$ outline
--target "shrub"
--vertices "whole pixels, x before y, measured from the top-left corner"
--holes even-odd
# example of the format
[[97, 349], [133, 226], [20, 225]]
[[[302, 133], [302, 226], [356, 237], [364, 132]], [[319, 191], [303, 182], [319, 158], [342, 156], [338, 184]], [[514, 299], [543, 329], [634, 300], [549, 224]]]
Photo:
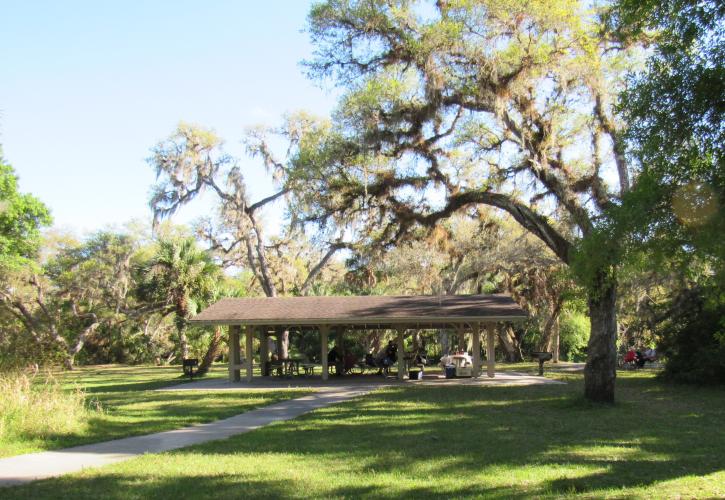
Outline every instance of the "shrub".
[[565, 311], [562, 315], [560, 321], [560, 345], [561, 357], [569, 361], [573, 361], [577, 362], [586, 360], [586, 349], [590, 333], [590, 323], [587, 315], [577, 311]]
[[703, 384], [725, 384], [725, 302], [719, 294], [711, 293], [708, 300], [708, 292], [702, 292], [692, 295], [678, 307], [677, 313], [672, 315], [659, 332], [662, 339], [661, 350], [666, 359], [664, 377], [679, 382]]
[[0, 442], [19, 436], [42, 438], [82, 431], [86, 424], [90, 411], [86, 406], [84, 393], [81, 389], [64, 390], [61, 385], [51, 374], [41, 375], [29, 375], [20, 371], [13, 371], [0, 374], [0, 436]]

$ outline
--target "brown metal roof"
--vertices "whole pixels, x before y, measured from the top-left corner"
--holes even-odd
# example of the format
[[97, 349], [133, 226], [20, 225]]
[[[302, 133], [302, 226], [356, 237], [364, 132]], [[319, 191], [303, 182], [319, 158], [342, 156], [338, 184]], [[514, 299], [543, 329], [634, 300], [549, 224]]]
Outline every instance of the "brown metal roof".
[[439, 324], [484, 321], [512, 321], [526, 319], [528, 314], [507, 295], [503, 294], [482, 295], [404, 296], [342, 296], [251, 298], [226, 298], [212, 305], [193, 318], [192, 322], [198, 324], [234, 324], [279, 326], [284, 325], [362, 325]]

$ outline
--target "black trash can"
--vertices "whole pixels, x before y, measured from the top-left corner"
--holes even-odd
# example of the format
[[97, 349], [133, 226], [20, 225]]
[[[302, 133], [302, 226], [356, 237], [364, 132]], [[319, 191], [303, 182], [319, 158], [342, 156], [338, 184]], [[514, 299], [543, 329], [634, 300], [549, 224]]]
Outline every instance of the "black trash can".
[[445, 368], [445, 378], [449, 379], [451, 378], [455, 378], [456, 371], [456, 367], [453, 365], [446, 365]]
[[422, 380], [423, 378], [423, 370], [419, 369], [412, 369], [410, 370], [409, 371], [409, 380]]

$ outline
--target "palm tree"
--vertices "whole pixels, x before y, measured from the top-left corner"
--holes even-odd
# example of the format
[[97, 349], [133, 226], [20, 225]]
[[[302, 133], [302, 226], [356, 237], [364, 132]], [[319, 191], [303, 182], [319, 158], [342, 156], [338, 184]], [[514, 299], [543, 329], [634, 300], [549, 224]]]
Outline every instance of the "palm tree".
[[155, 254], [143, 269], [143, 278], [139, 291], [140, 296], [146, 300], [161, 299], [166, 301], [170, 310], [175, 316], [174, 320], [177, 331], [179, 351], [183, 359], [187, 359], [189, 350], [186, 332], [189, 317], [197, 312], [198, 307], [203, 303], [208, 303], [213, 296], [216, 286], [220, 279], [220, 270], [207, 252], [197, 247], [196, 241], [193, 237], [183, 238], [163, 239], [159, 241]]

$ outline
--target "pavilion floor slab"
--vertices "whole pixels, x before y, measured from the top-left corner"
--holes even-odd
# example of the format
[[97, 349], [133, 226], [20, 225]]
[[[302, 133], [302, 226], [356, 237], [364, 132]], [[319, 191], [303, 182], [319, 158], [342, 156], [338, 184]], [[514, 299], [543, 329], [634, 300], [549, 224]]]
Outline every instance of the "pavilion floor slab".
[[485, 386], [539, 385], [566, 384], [563, 382], [536, 375], [508, 371], [496, 373], [494, 378], [489, 378], [484, 374], [477, 378], [461, 378], [447, 379], [440, 375], [426, 375], [423, 380], [399, 380], [394, 376], [385, 377], [374, 375], [354, 375], [342, 377], [331, 376], [327, 381], [318, 376], [310, 377], [294, 377], [288, 378], [272, 376], [268, 377], [256, 377], [250, 382], [243, 380], [239, 382], [231, 382], [226, 379], [208, 379], [166, 387], [158, 390], [164, 391], [223, 390], [250, 390], [289, 389], [346, 390], [369, 386], [373, 388], [403, 386], [431, 386], [462, 385]]

